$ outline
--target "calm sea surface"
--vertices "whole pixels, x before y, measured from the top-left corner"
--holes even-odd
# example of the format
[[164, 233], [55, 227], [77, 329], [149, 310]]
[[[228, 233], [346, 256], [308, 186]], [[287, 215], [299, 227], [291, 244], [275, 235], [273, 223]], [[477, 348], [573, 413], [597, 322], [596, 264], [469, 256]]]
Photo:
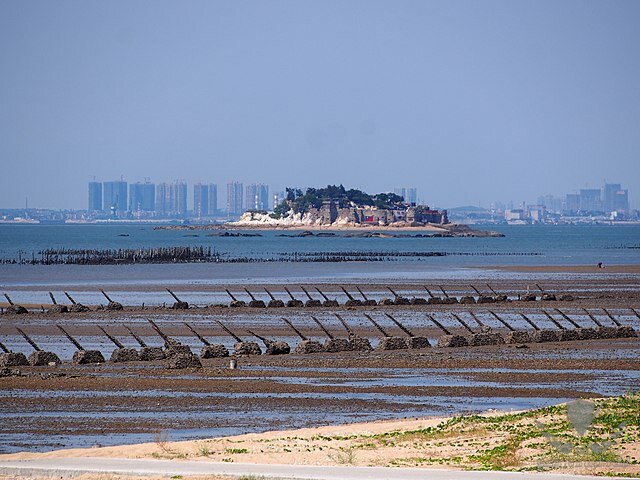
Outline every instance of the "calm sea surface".
[[[28, 257], [46, 248], [67, 248], [90, 249], [150, 248], [165, 246], [202, 245], [211, 247], [222, 254], [235, 257], [270, 258], [287, 253], [360, 251], [379, 252], [420, 252], [433, 251], [461, 254], [483, 255], [472, 259], [456, 256], [419, 260], [450, 265], [475, 264], [479, 265], [512, 264], [590, 264], [600, 261], [610, 264], [622, 264], [637, 263], [640, 258], [640, 226], [499, 226], [491, 229], [506, 234], [503, 238], [345, 238], [345, 232], [336, 232], [336, 237], [319, 237], [289, 238], [280, 235], [295, 235], [297, 231], [252, 231], [261, 237], [225, 237], [209, 236], [212, 231], [188, 231], [154, 230], [152, 226], [130, 225], [0, 225], [0, 258], [16, 258], [21, 254]], [[419, 261], [408, 256], [399, 261]], [[514, 256], [510, 254], [537, 254], [534, 256]], [[414, 235], [417, 232], [402, 232]]]
[[[284, 282], [325, 281], [373, 278], [413, 279], [434, 277], [443, 278], [479, 274], [467, 268], [500, 265], [594, 265], [600, 261], [607, 265], [640, 263], [640, 226], [509, 226], [491, 227], [506, 235], [501, 238], [371, 238], [345, 237], [346, 232], [336, 232], [336, 237], [315, 237], [293, 238], [281, 235], [295, 235], [298, 231], [252, 231], [260, 237], [228, 237], [210, 236], [213, 231], [188, 231], [154, 230], [150, 225], [0, 225], [0, 258], [11, 259], [21, 256], [29, 258], [45, 248], [94, 249], [131, 249], [167, 246], [209, 246], [225, 258], [248, 258], [258, 260], [277, 260], [293, 253], [328, 252], [445, 252], [447, 256], [427, 257], [389, 257], [389, 261], [377, 262], [305, 263], [262, 262], [254, 263], [132, 265], [119, 266], [43, 265], [0, 265], [0, 287], [32, 285], [158, 284], [239, 283], [255, 281], [280, 283]], [[420, 232], [405, 232], [414, 235]]]

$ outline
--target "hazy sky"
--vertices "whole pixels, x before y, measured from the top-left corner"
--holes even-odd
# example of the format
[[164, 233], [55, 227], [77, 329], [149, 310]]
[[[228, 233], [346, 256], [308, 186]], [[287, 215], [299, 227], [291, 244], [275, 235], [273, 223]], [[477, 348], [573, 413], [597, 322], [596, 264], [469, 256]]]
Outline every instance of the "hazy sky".
[[559, 1], [364, 0], [218, 1], [39, 1], [5, 0], [0, 3], [0, 207], [21, 207], [28, 196], [30, 207], [87, 208], [87, 181], [113, 179], [167, 181], [176, 180], [218, 182], [221, 198], [227, 181], [264, 182], [274, 187], [338, 184], [376, 192], [403, 185], [416, 185], [420, 199], [441, 206], [488, 203], [494, 200], [535, 200], [539, 194], [562, 194], [586, 187], [599, 187], [605, 179], [629, 189], [632, 206], [640, 206], [640, 1]]

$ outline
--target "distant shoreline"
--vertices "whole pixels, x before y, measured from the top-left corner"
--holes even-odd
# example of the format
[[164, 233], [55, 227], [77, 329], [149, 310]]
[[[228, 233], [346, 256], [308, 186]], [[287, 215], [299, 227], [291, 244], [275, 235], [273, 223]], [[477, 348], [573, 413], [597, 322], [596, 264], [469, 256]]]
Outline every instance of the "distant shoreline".
[[429, 232], [435, 235], [450, 236], [457, 237], [462, 236], [485, 237], [504, 237], [504, 234], [495, 231], [476, 229], [464, 224], [456, 224], [436, 225], [430, 224], [419, 226], [395, 225], [330, 225], [253, 225], [228, 223], [220, 225], [163, 225], [154, 227], [154, 230], [176, 230], [197, 231], [220, 230], [297, 231], [310, 231], [365, 232], [400, 232], [404, 231], [413, 232]]
[[505, 272], [524, 273], [563, 273], [618, 274], [640, 274], [640, 264], [612, 265], [604, 265], [601, 269], [597, 265], [513, 265], [491, 266], [475, 266], [470, 268], [485, 270], [496, 270]]
[[284, 230], [308, 231], [323, 230], [345, 231], [378, 230], [391, 230], [396, 231], [400, 230], [444, 232], [448, 229], [432, 225], [416, 226], [412, 227], [408, 226], [385, 226], [363, 225], [347, 225], [349, 226], [336, 225], [253, 225], [229, 223], [223, 224], [204, 224], [158, 225], [158, 230], [225, 230], [271, 230], [275, 231]]

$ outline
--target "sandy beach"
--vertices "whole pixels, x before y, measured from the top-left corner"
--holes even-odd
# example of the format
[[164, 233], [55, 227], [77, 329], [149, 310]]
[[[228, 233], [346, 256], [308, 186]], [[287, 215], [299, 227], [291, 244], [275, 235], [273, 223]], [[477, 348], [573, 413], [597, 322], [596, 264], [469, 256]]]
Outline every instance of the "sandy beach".
[[[593, 431], [588, 441], [583, 441], [567, 412], [577, 404], [559, 405], [538, 410], [506, 413], [496, 411], [470, 416], [384, 421], [280, 431], [172, 443], [160, 434], [150, 443], [117, 447], [63, 450], [40, 454], [20, 454], [0, 456], [1, 460], [22, 460], [38, 458], [142, 458], [294, 465], [416, 467], [429, 468], [523, 470], [614, 476], [628, 476], [640, 474], [638, 463], [625, 463], [621, 457], [636, 459], [640, 458], [640, 442], [637, 438], [636, 423], [622, 425], [624, 419], [637, 413], [640, 395], [581, 402], [581, 408], [591, 406], [602, 416], [593, 419], [589, 427]], [[599, 458], [590, 447], [610, 438], [608, 458]], [[572, 448], [571, 454], [548, 439], [554, 438]], [[613, 426], [613, 432], [601, 433], [604, 424]]]

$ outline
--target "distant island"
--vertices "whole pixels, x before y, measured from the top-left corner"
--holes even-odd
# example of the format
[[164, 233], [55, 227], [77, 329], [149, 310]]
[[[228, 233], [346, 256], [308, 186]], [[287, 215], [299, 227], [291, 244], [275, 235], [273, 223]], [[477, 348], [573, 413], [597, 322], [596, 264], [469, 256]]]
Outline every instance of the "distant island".
[[310, 227], [356, 227], [360, 226], [393, 227], [424, 227], [430, 225], [445, 225], [449, 223], [446, 210], [440, 211], [432, 209], [428, 206], [405, 203], [403, 197], [393, 193], [380, 193], [372, 195], [357, 189], [346, 190], [344, 186], [329, 185], [325, 188], [307, 188], [305, 192], [299, 189], [286, 188], [286, 197], [280, 205], [276, 206], [272, 212], [254, 210], [245, 212], [238, 221], [229, 223], [234, 226]]
[[156, 227], [156, 229], [201, 230], [224, 229], [295, 229], [304, 230], [321, 229], [326, 230], [371, 229], [391, 230], [402, 229], [415, 229], [429, 232], [429, 236], [505, 236], [500, 233], [472, 229], [466, 225], [449, 223], [446, 210], [433, 209], [426, 205], [419, 205], [405, 202], [403, 197], [393, 193], [379, 193], [374, 195], [355, 189], [346, 190], [343, 186], [329, 185], [325, 188], [307, 188], [305, 192], [299, 189], [287, 188], [285, 199], [270, 212], [263, 210], [251, 210], [244, 213], [240, 219], [217, 226], [210, 225], [196, 226], [189, 225]]

